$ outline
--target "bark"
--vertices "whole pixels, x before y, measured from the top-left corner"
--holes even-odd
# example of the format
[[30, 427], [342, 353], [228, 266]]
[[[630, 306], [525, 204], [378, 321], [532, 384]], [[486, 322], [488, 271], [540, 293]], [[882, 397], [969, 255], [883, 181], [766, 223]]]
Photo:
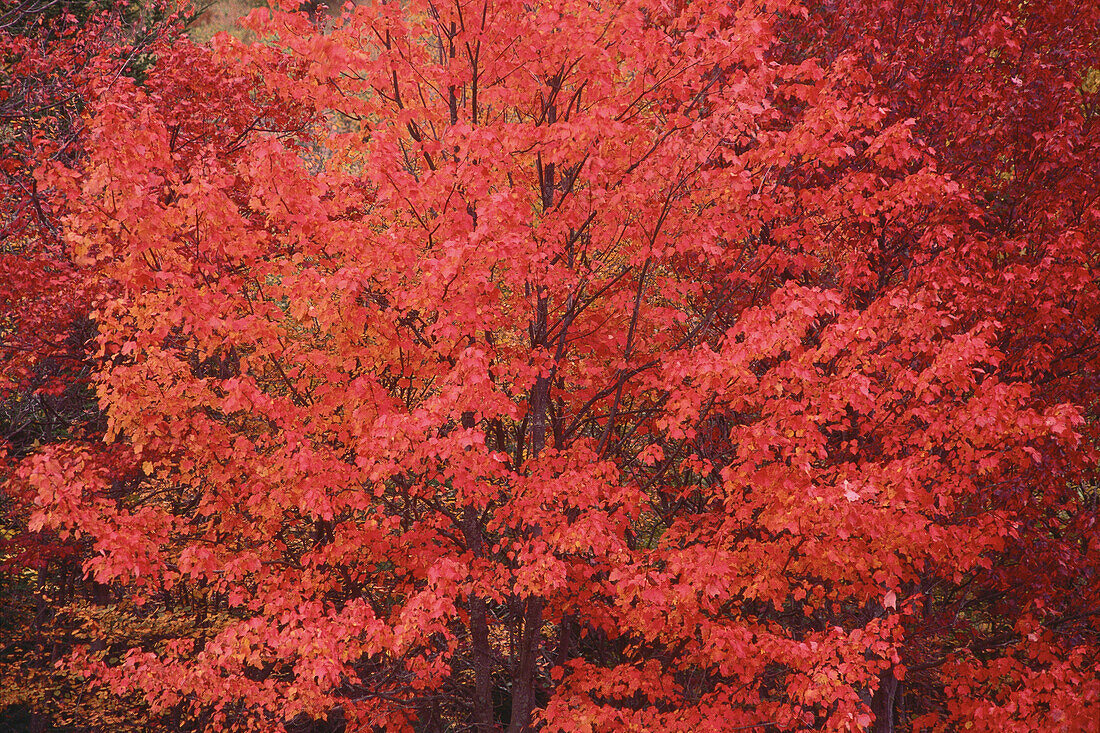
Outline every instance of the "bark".
[[871, 706], [875, 720], [873, 728], [874, 733], [892, 733], [895, 729], [895, 701], [899, 684], [891, 668], [880, 675], [879, 685], [873, 697]]
[[[474, 674], [474, 694], [473, 705], [474, 729], [479, 733], [488, 733], [495, 729], [491, 682], [492, 664], [492, 652], [489, 643], [488, 616], [488, 606], [485, 600], [476, 594], [471, 594], [467, 605], [470, 616], [471, 664]], [[484, 557], [484, 540], [477, 508], [468, 505], [463, 509], [462, 528], [467, 547], [475, 557]], [[462, 416], [463, 427], [469, 429], [475, 427], [474, 413], [467, 411]]]
[[[512, 707], [508, 733], [519, 733], [531, 730], [531, 718], [536, 702], [536, 682], [537, 662], [541, 649], [541, 631], [544, 601], [540, 597], [532, 596], [525, 599], [522, 620], [522, 632], [518, 652], [518, 664], [513, 677]], [[545, 445], [549, 397], [552, 375], [544, 375], [537, 379], [530, 396], [531, 435], [530, 457], [535, 458], [540, 454]], [[548, 302], [541, 293], [538, 297], [536, 317], [532, 332], [535, 345], [545, 345], [548, 310]], [[530, 529], [531, 536], [541, 535], [541, 528], [536, 526]]]
[[523, 620], [523, 631], [519, 651], [519, 666], [513, 682], [512, 711], [508, 733], [523, 733], [531, 730], [531, 718], [536, 702], [535, 678], [537, 669], [537, 662], [541, 649], [541, 635], [543, 600], [538, 597], [528, 598]]
[[[495, 729], [491, 683], [492, 661], [492, 652], [489, 643], [488, 620], [488, 607], [485, 600], [475, 594], [470, 595], [467, 606], [470, 616], [471, 654], [471, 663], [474, 674], [474, 692], [473, 707], [475, 730], [479, 733], [487, 733]], [[475, 556], [481, 556], [484, 547], [476, 510], [469, 506], [464, 509], [463, 520], [463, 529], [468, 546]]]

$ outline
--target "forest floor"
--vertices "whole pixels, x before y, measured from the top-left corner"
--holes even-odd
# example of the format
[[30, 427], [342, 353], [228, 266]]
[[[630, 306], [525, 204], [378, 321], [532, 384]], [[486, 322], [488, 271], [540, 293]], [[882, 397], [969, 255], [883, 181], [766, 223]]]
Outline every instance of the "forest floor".
[[[266, 0], [194, 0], [195, 6], [203, 9], [194, 22], [190, 24], [188, 32], [194, 40], [200, 43], [206, 43], [218, 33], [224, 31], [244, 41], [254, 40], [254, 34], [238, 26], [237, 21], [256, 8], [264, 7], [268, 4]], [[344, 4], [343, 0], [328, 0], [328, 3], [320, 2], [315, 4], [327, 4], [331, 15], [336, 15]]]
[[215, 35], [220, 32], [225, 31], [243, 40], [250, 40], [251, 33], [237, 26], [237, 21], [249, 13], [252, 9], [265, 6], [264, 0], [214, 0], [210, 2], [196, 2], [196, 6], [205, 6], [204, 10], [189, 27], [189, 33], [194, 40], [201, 43], [206, 43]]

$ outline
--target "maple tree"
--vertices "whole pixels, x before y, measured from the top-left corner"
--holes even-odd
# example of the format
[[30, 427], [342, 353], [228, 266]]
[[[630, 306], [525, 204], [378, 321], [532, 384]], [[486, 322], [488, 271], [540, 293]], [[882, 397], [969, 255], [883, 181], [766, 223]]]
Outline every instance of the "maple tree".
[[[997, 371], [1004, 378], [1026, 383], [1036, 403], [1073, 402], [1095, 413], [1097, 370], [1095, 262], [1096, 213], [1096, 8], [1070, 3], [1036, 3], [1025, 9], [1001, 3], [938, 3], [926, 14], [904, 4], [877, 8], [854, 2], [818, 28], [826, 38], [851, 22], [871, 32], [854, 42], [871, 58], [893, 107], [913, 118], [921, 137], [936, 149], [940, 165], [965, 187], [974, 209], [967, 223], [966, 255], [941, 275], [963, 309], [983, 311], [1005, 325], [998, 344], [1003, 356]], [[1080, 471], [1080, 461], [1092, 461], [1096, 425], [1083, 428], [1092, 436], [1075, 451], [1042, 450], [1041, 466], [997, 485], [992, 505], [1010, 507], [1017, 526], [992, 572], [946, 590], [935, 599], [937, 632], [957, 635], [954, 647], [930, 655], [916, 666], [937, 670], [931, 680], [953, 687], [938, 666], [946, 658], [958, 659], [956, 691], [981, 680], [980, 693], [945, 703], [961, 725], [970, 719], [987, 728], [1091, 728], [1093, 720], [1060, 717], [1095, 696], [1088, 665], [1095, 627], [1086, 620], [1096, 609], [1083, 599], [1095, 598], [1095, 477]], [[999, 685], [994, 669], [1005, 675], [1050, 674], [1046, 693], [1034, 682]], [[924, 697], [943, 694], [911, 678]], [[898, 38], [917, 38], [917, 43], [898, 43]]]
[[120, 5], [78, 0], [24, 0], [0, 8], [0, 593], [5, 601], [0, 608], [0, 679], [16, 681], [0, 690], [0, 729], [40, 731], [90, 721], [113, 730], [148, 730], [140, 705], [85, 694], [86, 682], [53, 666], [77, 640], [98, 645], [113, 637], [129, 644], [149, 633], [114, 610], [115, 592], [83, 575], [81, 567], [91, 545], [53, 532], [28, 531], [33, 495], [8, 479], [21, 460], [45, 445], [80, 444], [121, 477], [129, 471], [129, 450], [99, 451], [105, 426], [88, 379], [98, 366], [88, 347], [96, 328], [87, 315], [104, 291], [99, 273], [76, 266], [63, 242], [62, 220], [67, 202], [37, 173], [55, 162], [73, 166], [81, 157], [84, 143], [82, 114], [93, 92], [121, 75], [140, 78], [153, 46], [178, 30], [178, 18], [155, 2]]
[[111, 690], [212, 729], [337, 724], [353, 729], [607, 730], [951, 728], [1083, 730], [1100, 718], [1094, 407], [1097, 382], [1097, 179], [1096, 10], [1059, 3], [685, 2], [412, 2], [357, 5], [332, 22], [288, 8], [256, 11], [246, 21], [260, 42], [164, 43], [144, 79], [101, 78], [88, 106], [86, 154], [34, 178], [66, 197], [65, 256], [97, 283], [95, 385], [110, 447], [59, 441], [22, 458], [14, 485], [35, 498], [29, 526], [89, 542], [88, 577], [126, 592], [134, 614], [201, 613], [204, 621], [128, 649], [85, 650], [67, 663]]

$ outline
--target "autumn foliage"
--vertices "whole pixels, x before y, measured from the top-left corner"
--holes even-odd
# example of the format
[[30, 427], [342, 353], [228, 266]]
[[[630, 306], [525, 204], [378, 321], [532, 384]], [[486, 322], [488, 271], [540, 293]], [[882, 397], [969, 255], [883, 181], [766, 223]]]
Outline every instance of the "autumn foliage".
[[[96, 399], [88, 425], [11, 451], [5, 489], [26, 533], [64, 547], [99, 595], [77, 600], [127, 620], [111, 640], [67, 639], [59, 669], [163, 729], [502, 731], [1097, 730], [1100, 713], [1100, 547], [1096, 461], [1100, 280], [1100, 11], [1091, 2], [787, 1], [415, 0], [350, 4], [340, 13], [260, 8], [245, 20], [255, 44], [220, 36], [206, 47], [169, 32], [150, 40], [148, 69], [86, 76], [78, 154], [38, 161], [19, 174], [56, 200], [55, 224], [4, 248], [5, 273], [67, 273], [80, 287], [49, 286], [83, 321], [31, 291], [4, 299], [3, 346], [28, 343], [35, 317], [68, 334]], [[8, 380], [9, 401], [67, 386]], [[34, 555], [44, 585], [55, 559]]]

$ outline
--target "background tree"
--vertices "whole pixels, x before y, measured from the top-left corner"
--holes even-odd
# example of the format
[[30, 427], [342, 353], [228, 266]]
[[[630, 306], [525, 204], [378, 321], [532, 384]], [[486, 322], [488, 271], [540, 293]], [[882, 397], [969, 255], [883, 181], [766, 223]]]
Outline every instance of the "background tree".
[[[1004, 355], [996, 370], [1005, 380], [1028, 381], [1034, 403], [1073, 402], [1095, 415], [1098, 310], [1095, 277], [1097, 222], [1096, 8], [1084, 3], [1035, 3], [1023, 8], [1007, 3], [940, 3], [922, 8], [908, 2], [877, 6], [853, 1], [810, 17], [821, 48], [851, 47], [875, 73], [879, 89], [897, 115], [911, 117], [918, 135], [935, 150], [939, 167], [964, 187], [973, 208], [962, 229], [966, 252], [957, 265], [942, 274], [944, 289], [954, 294], [960, 306], [995, 318], [1004, 325], [997, 344]], [[939, 584], [929, 599], [941, 630], [957, 637], [947, 649], [919, 651], [912, 663], [935, 676], [946, 660], [961, 659], [955, 670], [964, 681], [995, 675], [1021, 661], [1039, 679], [1037, 637], [1060, 640], [1049, 653], [1063, 660], [1066, 648], [1095, 639], [1095, 606], [1079, 599], [1096, 597], [1096, 481], [1092, 466], [1095, 420], [1084, 428], [1092, 437], [1072, 451], [1043, 450], [1033, 469], [1001, 483], [987, 498], [988, 506], [1010, 507], [1017, 524], [1009, 546], [992, 571], [970, 576], [961, 584]], [[1043, 705], [1074, 706], [1072, 686], [1055, 674], [1047, 680], [1059, 694], [1072, 696], [1056, 705], [1020, 683], [964, 697], [951, 705], [961, 717], [986, 715], [991, 728], [1006, 725], [999, 716], [1014, 713], [1018, 725]], [[906, 235], [884, 220], [879, 265], [891, 269], [907, 256]], [[909, 680], [925, 701], [937, 696], [941, 685]], [[1066, 670], [1070, 681], [1096, 661], [1094, 655], [1076, 658], [1077, 672]], [[1065, 726], [1055, 717], [1039, 727]]]
[[128, 452], [101, 448], [105, 424], [89, 380], [100, 361], [94, 353], [95, 324], [87, 317], [97, 299], [110, 294], [100, 272], [75, 262], [63, 241], [62, 222], [68, 204], [43, 177], [51, 165], [79, 168], [86, 140], [84, 118], [88, 103], [121, 76], [139, 78], [152, 59], [153, 49], [179, 31], [179, 18], [161, 4], [28, 0], [5, 5], [0, 15], [0, 322], [0, 593], [5, 601], [1, 613], [0, 677], [9, 682], [0, 693], [0, 727], [13, 730], [46, 730], [81, 724], [118, 730], [145, 729], [149, 722], [140, 705], [87, 694], [85, 682], [53, 667], [76, 643], [92, 643], [97, 649], [122, 642], [126, 647], [157, 631], [135, 625], [114, 604], [120, 597], [117, 590], [85, 578], [81, 566], [91, 546], [64, 533], [28, 531], [27, 522], [34, 508], [31, 495], [7, 480], [19, 461], [45, 446], [80, 446], [89, 461], [113, 476], [113, 495], [124, 496], [136, 466]]

